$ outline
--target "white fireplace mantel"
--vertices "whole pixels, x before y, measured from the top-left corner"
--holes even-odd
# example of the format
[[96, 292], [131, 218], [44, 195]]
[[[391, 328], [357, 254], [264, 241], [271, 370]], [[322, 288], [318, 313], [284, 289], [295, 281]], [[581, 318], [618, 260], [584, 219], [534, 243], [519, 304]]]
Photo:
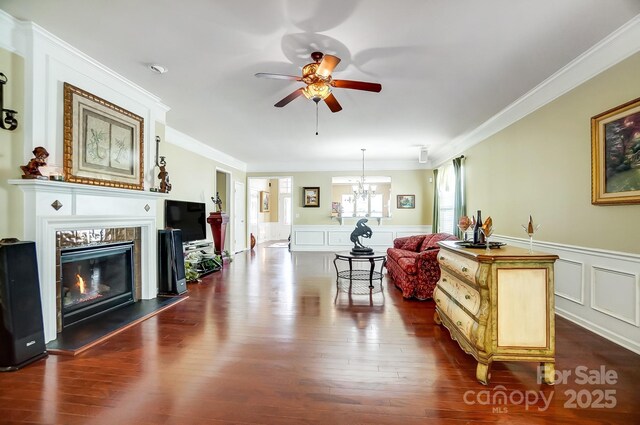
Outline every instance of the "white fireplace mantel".
[[103, 228], [141, 227], [141, 274], [142, 280], [141, 295], [142, 299], [156, 298], [157, 292], [157, 225], [156, 221], [157, 204], [156, 200], [168, 197], [163, 193], [142, 191], [32, 179], [9, 180], [10, 184], [19, 186], [24, 194], [24, 240], [35, 240], [38, 262], [46, 343], [57, 338], [56, 318], [56, 232], [65, 230]]

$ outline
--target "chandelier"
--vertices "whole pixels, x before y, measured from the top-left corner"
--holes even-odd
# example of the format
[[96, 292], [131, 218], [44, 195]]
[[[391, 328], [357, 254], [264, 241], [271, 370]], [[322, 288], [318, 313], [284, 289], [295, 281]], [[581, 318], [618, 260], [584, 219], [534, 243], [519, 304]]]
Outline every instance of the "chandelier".
[[364, 160], [364, 154], [366, 149], [362, 149], [362, 174], [361, 178], [357, 183], [357, 184], [352, 186], [353, 192], [355, 198], [361, 198], [362, 200], [366, 200], [371, 196], [375, 195], [376, 189], [376, 185], [370, 185], [365, 183]]

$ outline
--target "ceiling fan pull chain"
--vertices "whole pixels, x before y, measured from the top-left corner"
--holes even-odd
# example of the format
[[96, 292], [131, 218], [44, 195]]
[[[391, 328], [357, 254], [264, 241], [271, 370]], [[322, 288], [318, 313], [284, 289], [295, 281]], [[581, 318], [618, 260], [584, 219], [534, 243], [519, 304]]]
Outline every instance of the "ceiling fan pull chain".
[[316, 102], [316, 133], [314, 134], [318, 135], [318, 102]]

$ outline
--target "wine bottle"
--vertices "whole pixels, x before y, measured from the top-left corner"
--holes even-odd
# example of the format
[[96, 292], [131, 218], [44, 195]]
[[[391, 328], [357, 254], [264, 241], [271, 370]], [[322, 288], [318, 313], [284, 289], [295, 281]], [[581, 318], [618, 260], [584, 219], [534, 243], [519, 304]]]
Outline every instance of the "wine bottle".
[[477, 211], [476, 222], [473, 231], [473, 242], [474, 244], [478, 244], [483, 243], [484, 237], [483, 239], [483, 235], [481, 231], [482, 224], [481, 211], [479, 210]]

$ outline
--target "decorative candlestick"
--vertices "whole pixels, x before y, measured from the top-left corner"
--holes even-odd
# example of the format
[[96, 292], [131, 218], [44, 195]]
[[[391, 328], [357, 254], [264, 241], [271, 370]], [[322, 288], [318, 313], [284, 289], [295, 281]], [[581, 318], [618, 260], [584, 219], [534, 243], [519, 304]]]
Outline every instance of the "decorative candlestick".
[[528, 235], [529, 237], [529, 253], [533, 253], [533, 236], [535, 232], [539, 229], [540, 225], [541, 224], [534, 225], [531, 214], [529, 217], [529, 221], [527, 225], [521, 225], [522, 227]]

